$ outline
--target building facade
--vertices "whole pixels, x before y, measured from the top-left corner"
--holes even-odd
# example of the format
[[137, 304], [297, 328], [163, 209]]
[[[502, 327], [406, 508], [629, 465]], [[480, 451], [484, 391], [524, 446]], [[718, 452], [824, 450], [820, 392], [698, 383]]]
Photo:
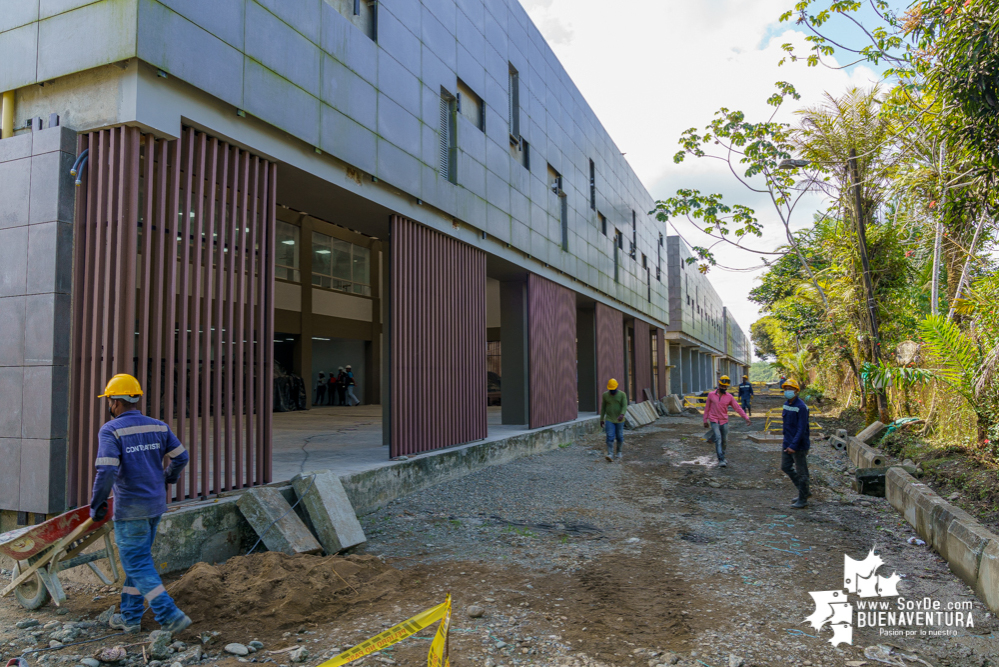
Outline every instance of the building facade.
[[[473, 441], [487, 435], [487, 403], [500, 400], [503, 423], [542, 427], [595, 411], [606, 380], [616, 376], [636, 400], [668, 394], [680, 368], [707, 377], [712, 356], [727, 358], [725, 319], [716, 295], [674, 326], [673, 272], [663, 228], [648, 214], [654, 203], [517, 0], [213, 0], [71, 0], [35, 3], [0, 0], [0, 91], [4, 92], [0, 177], [0, 383], [8, 400], [0, 409], [0, 510], [53, 513], [86, 501], [103, 409], [94, 398], [112, 373], [133, 372], [147, 389], [142, 409], [171, 423], [193, 456], [174, 498], [200, 498], [269, 481], [275, 377], [301, 375], [311, 400], [320, 372], [351, 362], [360, 399], [382, 405], [383, 435], [392, 457]], [[698, 360], [684, 365], [671, 346], [689, 349], [697, 342]]]

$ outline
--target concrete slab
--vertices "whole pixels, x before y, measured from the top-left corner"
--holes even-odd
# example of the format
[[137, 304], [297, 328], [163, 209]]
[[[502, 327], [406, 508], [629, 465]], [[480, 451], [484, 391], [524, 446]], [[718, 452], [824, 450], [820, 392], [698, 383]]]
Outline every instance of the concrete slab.
[[331, 470], [296, 475], [291, 481], [296, 493], [302, 500], [325, 552], [329, 555], [365, 542], [366, 538], [347, 493], [340, 480]]
[[321, 553], [322, 547], [303, 522], [292, 510], [291, 506], [278, 490], [272, 487], [262, 487], [249, 490], [239, 497], [237, 506], [250, 525], [257, 533], [268, 550], [282, 552], [289, 555]]
[[884, 424], [879, 421], [875, 421], [860, 432], [855, 437], [865, 444], [869, 444], [871, 442], [886, 428]]
[[865, 468], [885, 466], [887, 457], [875, 451], [858, 438], [850, 436], [847, 440], [847, 449], [849, 457], [855, 466], [859, 468]]
[[977, 595], [993, 612], [999, 613], [999, 540], [991, 540], [984, 549], [980, 559], [977, 582], [974, 587]]

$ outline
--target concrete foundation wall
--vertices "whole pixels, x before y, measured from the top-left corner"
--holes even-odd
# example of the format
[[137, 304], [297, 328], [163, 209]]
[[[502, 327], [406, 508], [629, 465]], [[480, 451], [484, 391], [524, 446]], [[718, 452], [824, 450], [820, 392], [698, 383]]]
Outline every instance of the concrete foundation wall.
[[69, 172], [76, 154], [76, 132], [59, 126], [0, 140], [0, 395], [3, 399], [0, 416], [0, 509], [45, 513], [61, 512], [65, 509], [70, 360], [71, 295], [73, 256], [74, 181]]
[[[508, 463], [516, 459], [550, 451], [599, 430], [599, 421], [596, 417], [536, 430], [501, 440], [471, 444], [433, 452], [377, 469], [339, 477], [358, 516], [373, 512], [396, 499], [451, 480], [457, 479], [486, 467]], [[185, 570], [197, 562], [219, 562], [247, 551], [258, 538], [237, 507], [238, 493], [212, 502], [200, 503], [169, 512], [163, 518], [153, 550], [154, 560], [161, 574]], [[294, 493], [289, 483], [275, 484], [290, 502], [294, 503]], [[300, 516], [308, 522], [307, 516], [299, 510]]]

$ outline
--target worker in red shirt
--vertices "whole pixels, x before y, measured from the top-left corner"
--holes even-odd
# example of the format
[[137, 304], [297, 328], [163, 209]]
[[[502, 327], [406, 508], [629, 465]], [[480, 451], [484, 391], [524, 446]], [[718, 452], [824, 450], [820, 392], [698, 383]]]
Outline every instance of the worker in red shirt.
[[750, 425], [751, 421], [735, 399], [728, 391], [730, 384], [730, 378], [724, 375], [719, 378], [718, 388], [708, 394], [704, 411], [703, 424], [711, 429], [711, 438], [715, 443], [719, 467], [727, 467], [725, 452], [729, 427], [728, 422], [728, 407], [733, 408]]

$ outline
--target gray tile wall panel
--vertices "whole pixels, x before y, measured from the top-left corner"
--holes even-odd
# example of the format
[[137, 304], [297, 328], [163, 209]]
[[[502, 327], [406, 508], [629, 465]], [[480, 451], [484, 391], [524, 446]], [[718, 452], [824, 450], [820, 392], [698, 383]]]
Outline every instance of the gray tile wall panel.
[[71, 318], [67, 316], [72, 310], [70, 294], [45, 293], [25, 296], [26, 312], [24, 323], [24, 365], [68, 366], [70, 359], [70, 342]]
[[85, 6], [90, 4], [94, 4], [96, 0], [39, 0], [38, 4], [39, 8], [39, 17], [43, 19], [47, 18]]
[[457, 48], [457, 42], [455, 36], [455, 24], [453, 13], [448, 24], [446, 17], [436, 16], [425, 6], [421, 5], [423, 14], [421, 22], [421, 35], [423, 46], [434, 54], [452, 70], [456, 68]]
[[[411, 156], [421, 156], [421, 135], [419, 119], [401, 106], [379, 92], [378, 101], [378, 133], [381, 138], [390, 142], [407, 153]], [[380, 161], [378, 166], [382, 166]]]
[[0, 229], [0, 297], [15, 296], [25, 295], [26, 285], [28, 228], [24, 226], [5, 229]]
[[23, 133], [7, 139], [0, 142], [0, 164], [10, 161], [30, 157], [32, 153], [32, 137], [30, 133]]
[[369, 173], [376, 173], [376, 134], [331, 107], [324, 104], [322, 108], [322, 134], [320, 148], [329, 153], [339, 156], [345, 161]]
[[[34, 156], [31, 162], [31, 181], [28, 223], [33, 224], [55, 221], [72, 223], [74, 214], [75, 190], [74, 178], [69, 172], [75, 160], [75, 154], [57, 151]], [[59, 133], [58, 128], [48, 132]]]
[[21, 466], [19, 502], [20, 510], [41, 513], [63, 512], [66, 502], [66, 489], [65, 482], [67, 456], [66, 443], [64, 439], [49, 440], [43, 439], [22, 439], [21, 444]]
[[374, 85], [377, 84], [377, 45], [332, 7], [323, 2], [322, 11], [322, 50], [331, 55], [368, 81]]
[[29, 212], [30, 157], [0, 163], [0, 229], [14, 227], [27, 224]]
[[67, 366], [34, 366], [24, 368], [24, 374], [22, 396], [22, 438], [48, 439], [65, 437], [68, 425], [69, 371]]
[[0, 366], [22, 366], [24, 362], [24, 338], [26, 297], [20, 296], [0, 298]]
[[246, 111], [314, 146], [319, 144], [319, 99], [256, 62], [247, 58], [244, 65], [244, 107]]
[[323, 69], [323, 83], [321, 97], [322, 101], [371, 130], [377, 130], [377, 89], [334, 58], [324, 54]]
[[415, 74], [419, 74], [421, 46], [420, 39], [416, 36], [420, 33], [417, 25], [415, 34], [389, 11], [379, 11], [378, 18], [378, 39], [379, 47], [392, 56]]
[[8, 438], [0, 437], [0, 459], [3, 463], [0, 467], [0, 508], [15, 508], [19, 506], [21, 438]]
[[282, 21], [252, 0], [248, 0], [246, 11], [246, 54], [283, 78], [316, 97], [320, 96], [320, 49], [292, 27]]
[[[378, 87], [380, 92], [389, 97], [411, 113], [419, 115], [422, 108], [421, 95], [421, 83], [417, 76], [385, 51], [379, 51], [378, 62]], [[417, 60], [416, 71], [419, 72], [419, 65]]]
[[72, 286], [73, 241], [73, 229], [71, 223], [55, 222], [49, 222], [32, 225], [28, 228], [28, 243], [26, 293], [33, 294], [51, 292], [69, 293]]
[[[261, 5], [306, 37], [315, 44], [320, 44], [321, 34], [322, 8], [325, 3], [321, 0], [255, 0]], [[250, 0], [248, 4], [255, 4], [253, 0]]]
[[[158, 0], [158, 4], [162, 4], [238, 50], [244, 49], [244, 24], [245, 0], [213, 0], [209, 3], [202, 0]], [[142, 39], [140, 30], [139, 46], [141, 50]], [[319, 20], [314, 21], [318, 30]], [[143, 15], [140, 11], [140, 27]]]
[[[238, 48], [154, 0], [142, 0], [138, 23], [138, 49], [139, 57], [162, 70], [195, 86], [234, 106], [241, 107], [243, 100], [243, 66], [244, 56]], [[224, 14], [236, 13], [230, 1], [220, 3]], [[239, 42], [242, 43], [242, 3], [237, 14], [240, 18]], [[188, 5], [186, 1], [170, 3], [176, 5]], [[232, 38], [226, 30], [225, 35]]]
[[38, 20], [38, 4], [36, 1], [14, 0], [0, 0], [0, 32], [4, 32], [33, 22]]
[[37, 80], [44, 81], [68, 74], [127, 59], [136, 56], [137, 18], [137, 1], [103, 0], [52, 17], [39, 22], [37, 54]]
[[[20, 366], [1, 366], [0, 371], [0, 395], [4, 396], [3, 408], [0, 412], [0, 438], [20, 438], [22, 427], [22, 393], [24, 368]], [[8, 506], [2, 509], [13, 509]]]
[[378, 137], [377, 142], [377, 173], [389, 183], [410, 193], [416, 193], [414, 197], [419, 197], [421, 184], [420, 163], [418, 159], [386, 140]]
[[0, 69], [0, 90], [5, 91], [17, 89], [30, 84], [37, 80], [36, 73], [36, 58], [38, 42], [38, 23], [30, 23], [20, 27], [0, 33], [0, 52], [3, 56], [3, 65]]

